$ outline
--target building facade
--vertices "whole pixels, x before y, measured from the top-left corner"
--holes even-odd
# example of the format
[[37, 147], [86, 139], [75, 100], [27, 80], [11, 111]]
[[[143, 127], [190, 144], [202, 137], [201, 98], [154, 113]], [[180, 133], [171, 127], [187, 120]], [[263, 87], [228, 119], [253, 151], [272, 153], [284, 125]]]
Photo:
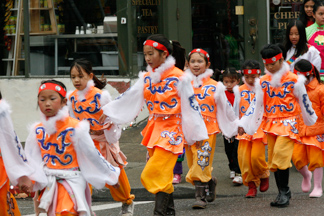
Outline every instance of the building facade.
[[[92, 61], [94, 73], [99, 76], [103, 73], [108, 81], [108, 90], [112, 93], [113, 97], [119, 95], [135, 82], [138, 72], [146, 68], [143, 55], [143, 43], [149, 35], [159, 33], [163, 34], [171, 40], [178, 40], [188, 53], [191, 49], [200, 47], [208, 51], [211, 57], [211, 68], [216, 71], [231, 67], [239, 69], [244, 59], [258, 59], [261, 63], [260, 50], [266, 43], [279, 43], [283, 41], [287, 22], [291, 19], [297, 19], [301, 8], [302, 0], [161, 0], [30, 0], [26, 3], [22, 0], [2, 0], [0, 6], [0, 14], [4, 14], [0, 21], [0, 89], [4, 96], [13, 106], [13, 120], [18, 133], [23, 141], [27, 133], [25, 125], [38, 119], [36, 107], [37, 95], [37, 89], [41, 80], [53, 78], [63, 81], [69, 89], [73, 89], [72, 83], [69, 78], [69, 66], [75, 58], [86, 58]], [[143, 113], [139, 119], [144, 118], [147, 113]], [[216, 73], [216, 80], [220, 76]], [[25, 19], [26, 14], [30, 19]]]

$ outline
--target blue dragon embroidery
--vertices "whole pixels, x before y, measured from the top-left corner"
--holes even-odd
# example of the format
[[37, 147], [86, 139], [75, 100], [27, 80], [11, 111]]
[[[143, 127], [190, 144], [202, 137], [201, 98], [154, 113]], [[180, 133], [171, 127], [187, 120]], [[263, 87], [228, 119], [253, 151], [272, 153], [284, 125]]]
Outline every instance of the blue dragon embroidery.
[[[47, 150], [48, 150], [52, 147], [54, 147], [57, 154], [61, 155], [65, 153], [65, 150], [67, 146], [71, 145], [71, 143], [66, 143], [66, 138], [69, 134], [70, 137], [74, 135], [74, 128], [68, 128], [59, 134], [57, 139], [61, 138], [61, 147], [56, 143], [50, 143], [52, 142], [45, 143], [45, 138], [47, 134], [46, 133], [44, 128], [42, 127], [37, 127], [36, 130], [36, 134], [41, 134], [42, 132], [42, 138], [38, 140], [42, 149]], [[44, 154], [43, 159], [44, 162], [47, 163], [50, 161], [52, 165], [56, 165], [56, 161], [63, 165], [68, 165], [72, 163], [73, 159], [71, 155], [67, 153], [64, 157], [65, 161], [61, 161], [60, 158], [55, 155], [48, 154]]]
[[90, 114], [94, 114], [100, 111], [100, 102], [101, 94], [97, 93], [96, 95], [95, 93], [93, 100], [89, 103], [91, 104], [95, 104], [95, 106], [93, 110], [92, 107], [88, 107], [85, 109], [82, 108], [82, 106], [78, 106], [77, 108], [76, 103], [78, 102], [75, 98], [75, 96], [72, 96], [70, 100], [71, 100], [72, 105], [73, 109], [76, 113], [80, 114], [84, 112], [86, 112]]

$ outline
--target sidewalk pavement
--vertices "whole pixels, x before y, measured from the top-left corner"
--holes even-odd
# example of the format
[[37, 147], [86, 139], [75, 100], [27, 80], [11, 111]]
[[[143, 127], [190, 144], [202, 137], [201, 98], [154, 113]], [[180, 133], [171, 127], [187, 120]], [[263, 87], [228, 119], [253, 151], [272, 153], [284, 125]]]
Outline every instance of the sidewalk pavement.
[[[123, 132], [120, 141], [120, 148], [127, 157], [128, 164], [125, 169], [127, 175], [132, 189], [131, 193], [135, 194], [135, 200], [137, 201], [154, 200], [154, 195], [149, 193], [142, 185], [140, 179], [141, 173], [146, 163], [146, 148], [140, 144], [142, 139], [140, 133], [146, 125], [146, 121], [134, 127], [131, 127]], [[224, 148], [223, 139], [221, 135], [217, 136], [216, 146], [213, 163], [213, 175], [218, 179], [218, 183], [216, 189], [218, 197], [227, 197], [240, 196], [244, 197], [248, 190], [248, 189], [245, 185], [235, 186], [229, 176], [230, 171], [228, 166], [228, 162]], [[181, 199], [194, 198], [194, 186], [185, 181], [185, 176], [188, 171], [186, 159], [183, 162], [183, 168], [182, 183], [174, 185], [175, 189], [174, 194], [174, 199]], [[301, 186], [302, 178], [301, 174], [293, 167], [290, 170], [290, 180], [289, 185], [293, 194], [302, 194]], [[93, 190], [93, 201], [113, 201], [108, 189], [106, 188], [101, 190]], [[273, 174], [271, 172], [270, 179], [270, 186], [268, 191], [264, 193], [258, 192], [258, 196], [273, 194], [274, 199], [278, 193]]]

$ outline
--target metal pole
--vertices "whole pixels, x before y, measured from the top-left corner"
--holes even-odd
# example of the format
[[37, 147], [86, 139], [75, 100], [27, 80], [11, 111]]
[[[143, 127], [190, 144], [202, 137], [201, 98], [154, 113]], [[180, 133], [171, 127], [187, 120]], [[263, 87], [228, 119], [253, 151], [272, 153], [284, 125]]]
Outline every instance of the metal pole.
[[25, 62], [25, 76], [26, 78], [30, 77], [30, 44], [29, 25], [30, 21], [29, 10], [29, 1], [27, 0], [20, 0], [23, 1], [23, 8], [24, 26], [24, 44]]

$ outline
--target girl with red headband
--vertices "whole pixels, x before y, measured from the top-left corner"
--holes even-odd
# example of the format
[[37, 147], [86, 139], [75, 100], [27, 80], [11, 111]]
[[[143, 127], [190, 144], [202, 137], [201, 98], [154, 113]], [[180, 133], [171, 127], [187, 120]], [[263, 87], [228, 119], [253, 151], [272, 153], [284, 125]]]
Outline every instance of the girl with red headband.
[[[240, 134], [235, 138], [239, 140], [238, 151], [238, 161], [242, 175], [243, 180], [243, 184], [249, 188], [248, 192], [245, 197], [248, 198], [254, 198], [257, 194], [257, 187], [261, 186], [260, 187], [260, 191], [263, 192], [267, 191], [269, 187], [269, 176], [270, 174], [266, 160], [265, 153], [266, 137], [260, 126], [255, 134], [251, 135], [245, 134]], [[240, 118], [246, 114], [249, 106], [254, 102], [255, 98], [256, 88], [253, 83], [258, 82], [261, 74], [261, 67], [259, 62], [255, 60], [246, 60], [242, 66], [243, 80], [244, 84], [239, 87], [238, 91], [235, 91], [235, 101], [238, 106], [234, 106], [235, 111]]]
[[294, 73], [302, 75], [306, 77], [305, 87], [313, 108], [318, 118], [315, 124], [311, 126], [306, 126], [301, 120], [299, 124], [299, 135], [301, 138], [301, 142], [296, 144], [295, 145], [292, 160], [299, 172], [303, 175], [303, 179], [301, 187], [303, 192], [308, 192], [311, 187], [312, 172], [313, 172], [314, 186], [313, 191], [309, 195], [309, 197], [321, 197], [323, 192], [322, 188], [322, 184], [324, 160], [324, 119], [323, 115], [324, 111], [324, 87], [323, 83], [320, 79], [319, 73], [315, 66], [306, 60], [301, 60], [295, 64]]
[[[174, 188], [172, 184], [173, 178], [173, 169], [175, 165], [179, 154], [183, 154], [183, 147], [185, 143], [191, 145], [208, 138], [207, 130], [202, 118], [199, 106], [195, 98], [194, 92], [191, 83], [191, 77], [175, 66], [176, 61], [172, 54], [177, 53], [177, 47], [171, 44], [163, 35], [155, 34], [148, 37], [144, 44], [143, 50], [148, 72], [140, 72], [138, 81], [120, 97], [113, 101], [102, 107], [104, 114], [99, 121], [103, 123], [106, 118], [106, 121], [116, 124], [124, 124], [133, 120], [138, 115], [145, 102], [149, 111], [149, 117], [148, 122], [142, 133], [143, 136], [142, 145], [146, 146], [150, 157], [141, 175], [141, 181], [144, 186], [150, 193], [155, 194], [155, 204], [154, 215], [175, 215], [175, 211], [173, 197]], [[183, 54], [179, 57], [183, 60]]]
[[[0, 92], [0, 207], [0, 216], [19, 216], [21, 215], [15, 198], [9, 189], [11, 181], [11, 185], [18, 185], [20, 189], [27, 193], [37, 190], [46, 186], [47, 180], [45, 175], [40, 172], [34, 172], [36, 171], [34, 167], [38, 165], [32, 163], [26, 156], [22, 146], [14, 130], [10, 115], [11, 109], [9, 104], [2, 97]], [[33, 179], [34, 183], [31, 183]]]
[[241, 125], [248, 134], [253, 135], [257, 130], [263, 120], [262, 129], [267, 134], [268, 154], [268, 164], [270, 171], [274, 172], [277, 186], [279, 192], [277, 197], [270, 205], [276, 207], [285, 207], [289, 205], [289, 201], [291, 197], [291, 192], [289, 186], [289, 168], [292, 166], [291, 161], [295, 142], [300, 142], [299, 131], [299, 123], [300, 113], [302, 113], [303, 120], [307, 126], [313, 125], [316, 121], [317, 117], [312, 107], [312, 104], [308, 97], [304, 84], [305, 80], [305, 76], [298, 76], [289, 71], [289, 67], [282, 57], [282, 50], [276, 45], [271, 44], [266, 46], [261, 50], [261, 54], [265, 67], [265, 71], [266, 75], [262, 76], [259, 82], [255, 84], [256, 92], [256, 100], [252, 103], [244, 116], [240, 119]]
[[76, 90], [68, 93], [68, 105], [71, 116], [80, 120], [86, 119], [90, 125], [90, 134], [96, 147], [110, 164], [121, 169], [119, 177], [119, 187], [116, 188], [110, 185], [106, 185], [115, 201], [122, 202], [121, 215], [133, 215], [134, 208], [133, 199], [136, 197], [131, 193], [131, 189], [127, 175], [124, 168], [127, 164], [126, 157], [120, 149], [119, 144], [119, 140], [121, 133], [121, 128], [117, 125], [113, 125], [107, 128], [107, 125], [99, 125], [99, 119], [103, 112], [101, 108], [112, 100], [108, 91], [102, 90], [106, 85], [106, 80], [102, 81], [100, 80], [93, 74], [91, 62], [86, 59], [76, 59], [72, 64], [70, 68], [70, 76], [73, 84]]
[[[202, 141], [202, 145], [185, 145], [189, 170], [186, 176], [186, 181], [194, 185], [195, 187], [195, 197], [196, 199], [191, 208], [200, 209], [205, 208], [208, 202], [214, 201], [216, 196], [216, 187], [217, 179], [212, 176], [214, 154], [216, 145], [216, 135], [221, 132], [227, 137], [233, 137], [236, 132], [233, 128], [237, 127], [238, 119], [228, 103], [225, 93], [225, 86], [220, 82], [214, 81], [211, 77], [213, 74], [213, 70], [209, 69], [210, 64], [209, 55], [205, 50], [199, 48], [191, 51], [188, 57], [188, 64], [189, 68], [184, 72], [191, 76], [193, 80], [192, 83], [195, 95], [200, 107], [201, 113], [208, 132], [208, 138]], [[207, 190], [209, 193], [205, 194]]]
[[35, 209], [36, 213], [45, 212], [49, 215], [91, 215], [91, 192], [88, 183], [98, 189], [104, 188], [105, 184], [113, 185], [117, 184], [120, 171], [119, 167], [115, 167], [105, 160], [95, 147], [93, 142], [89, 134], [89, 125], [87, 121], [79, 121], [69, 116], [68, 111], [66, 95], [66, 88], [63, 83], [53, 80], [46, 80], [40, 85], [38, 93], [38, 103], [41, 113], [41, 122], [33, 125], [26, 141], [25, 149], [28, 160], [32, 161], [36, 164], [35, 169], [47, 176], [47, 185], [42, 187], [39, 196], [35, 202]]

